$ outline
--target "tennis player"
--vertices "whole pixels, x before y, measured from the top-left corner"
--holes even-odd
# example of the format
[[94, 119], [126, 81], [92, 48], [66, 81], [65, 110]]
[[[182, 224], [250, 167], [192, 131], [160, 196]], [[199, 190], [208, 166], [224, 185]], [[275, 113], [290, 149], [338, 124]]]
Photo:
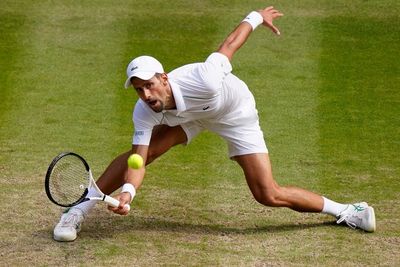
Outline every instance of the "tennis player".
[[[273, 178], [268, 152], [260, 125], [254, 98], [246, 84], [232, 73], [231, 61], [234, 55], [256, 28], [260, 25], [266, 26], [276, 34], [281, 34], [272, 22], [283, 15], [271, 6], [261, 10], [251, 12], [228, 36], [216, 51], [209, 55], [204, 62], [185, 65], [172, 71], [167, 74], [158, 60], [149, 56], [141, 56], [134, 59], [128, 65], [125, 87], [134, 88], [140, 98], [135, 105], [133, 116], [135, 130], [133, 136], [132, 149], [114, 159], [96, 183], [105, 194], [110, 194], [122, 186], [121, 192], [115, 196], [121, 203], [119, 208], [107, 207], [117, 214], [125, 215], [129, 212], [124, 209], [124, 205], [132, 202], [145, 176], [145, 167], [135, 170], [127, 167], [127, 159], [131, 153], [139, 153], [147, 165], [176, 145], [187, 144], [205, 129], [221, 136], [228, 143], [229, 157], [237, 162], [243, 170], [248, 185], [255, 199], [263, 205], [273, 207], [285, 207], [301, 212], [315, 212], [333, 215], [337, 219], [337, 223], [345, 223], [352, 228], [358, 228], [370, 232], [376, 231], [374, 209], [364, 202], [353, 204], [342, 204], [301, 188], [279, 186]], [[82, 222], [96, 203], [95, 201], [87, 201], [66, 211], [54, 230], [54, 239], [60, 241], [71, 241], [76, 239]]]

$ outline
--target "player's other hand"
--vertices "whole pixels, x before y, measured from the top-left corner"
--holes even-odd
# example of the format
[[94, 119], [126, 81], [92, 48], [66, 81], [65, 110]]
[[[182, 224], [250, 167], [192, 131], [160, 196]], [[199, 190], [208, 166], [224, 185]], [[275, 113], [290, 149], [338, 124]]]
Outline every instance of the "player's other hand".
[[131, 198], [130, 194], [128, 192], [125, 192], [121, 193], [117, 194], [119, 195], [112, 196], [116, 199], [120, 201], [120, 203], [119, 207], [114, 207], [110, 206], [106, 207], [109, 208], [107, 209], [117, 214], [122, 215], [126, 215], [129, 213], [129, 209], [124, 205], [128, 204], [129, 206], [131, 199], [129, 198]]
[[280, 30], [279, 32], [278, 28], [273, 25], [273, 20], [282, 16], [284, 15], [277, 10], [272, 7], [274, 6], [270, 6], [266, 8], [258, 11], [262, 16], [263, 18], [263, 25], [269, 28], [275, 33], [278, 35], [280, 35]]

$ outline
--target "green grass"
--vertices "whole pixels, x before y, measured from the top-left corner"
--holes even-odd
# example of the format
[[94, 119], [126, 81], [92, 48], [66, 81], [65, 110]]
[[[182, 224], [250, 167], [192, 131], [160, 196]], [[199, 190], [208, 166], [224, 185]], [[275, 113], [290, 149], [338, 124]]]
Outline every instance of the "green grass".
[[77, 242], [65, 244], [52, 241], [52, 231], [61, 211], [47, 200], [43, 186], [45, 172], [50, 161], [59, 151], [72, 150], [85, 155], [97, 176], [117, 154], [130, 148], [132, 128], [131, 111], [137, 97], [133, 91], [123, 89], [125, 66], [135, 56], [149, 54], [159, 58], [167, 71], [182, 64], [205, 59], [248, 12], [266, 5], [263, 1], [64, 1], [4, 1], [0, 4], [0, 190], [3, 202], [0, 223], [0, 266], [104, 265], [117, 264], [144, 266], [164, 265], [227, 266], [306, 265], [395, 266], [400, 264], [400, 223], [399, 219], [400, 163], [398, 158], [400, 129], [399, 56], [400, 22], [398, 1], [276, 1], [272, 3], [286, 15], [275, 23], [283, 34], [278, 38], [260, 27], [233, 59], [234, 72], [247, 83], [255, 95], [276, 178], [280, 184], [301, 186], [343, 202], [366, 200], [375, 206], [378, 230], [374, 235], [336, 226], [331, 217], [317, 214], [301, 214], [285, 209], [265, 208], [253, 200], [239, 167], [227, 158], [226, 144], [212, 133], [204, 133], [186, 147], [176, 147], [151, 165], [130, 216], [122, 217], [108, 213], [100, 204], [87, 220]]
[[[320, 104], [318, 109], [320, 134], [320, 150], [324, 160], [327, 164], [334, 158], [337, 170], [324, 173], [329, 176], [337, 176], [336, 181], [340, 181], [340, 191], [348, 189], [356, 191], [360, 187], [370, 190], [379, 186], [399, 188], [398, 172], [393, 166], [398, 166], [397, 151], [399, 143], [395, 136], [399, 136], [400, 114], [399, 98], [400, 94], [398, 90], [399, 80], [399, 65], [397, 61], [400, 46], [396, 40], [400, 35], [396, 30], [400, 25], [400, 21], [394, 17], [359, 18], [355, 17], [333, 17], [324, 22], [324, 38], [322, 42], [322, 62], [320, 72], [322, 78], [320, 94]], [[386, 199], [398, 199], [398, 191], [385, 190], [371, 195], [371, 201], [379, 202]], [[356, 193], [362, 198], [361, 192]]]

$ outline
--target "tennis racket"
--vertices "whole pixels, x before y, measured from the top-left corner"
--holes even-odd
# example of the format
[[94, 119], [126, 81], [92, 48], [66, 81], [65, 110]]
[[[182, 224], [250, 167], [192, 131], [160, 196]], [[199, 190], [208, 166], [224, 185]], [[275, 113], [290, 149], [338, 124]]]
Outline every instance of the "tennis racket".
[[[91, 200], [103, 201], [113, 207], [118, 207], [120, 203], [118, 200], [103, 193], [98, 187], [94, 181], [90, 167], [84, 158], [77, 154], [72, 152], [63, 152], [54, 158], [48, 168], [45, 180], [45, 190], [48, 197], [54, 204], [64, 207], [71, 207], [86, 201]], [[95, 197], [87, 197], [90, 188], [93, 188], [99, 195]], [[124, 209], [130, 210], [130, 205], [126, 204]]]

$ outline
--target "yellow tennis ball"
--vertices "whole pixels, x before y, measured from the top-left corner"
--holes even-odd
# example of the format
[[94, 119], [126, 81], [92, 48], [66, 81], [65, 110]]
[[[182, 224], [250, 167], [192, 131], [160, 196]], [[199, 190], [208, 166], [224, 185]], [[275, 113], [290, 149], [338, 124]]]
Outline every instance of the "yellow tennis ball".
[[129, 167], [133, 169], [138, 169], [142, 167], [143, 163], [143, 158], [138, 154], [134, 154], [130, 155], [127, 162]]

